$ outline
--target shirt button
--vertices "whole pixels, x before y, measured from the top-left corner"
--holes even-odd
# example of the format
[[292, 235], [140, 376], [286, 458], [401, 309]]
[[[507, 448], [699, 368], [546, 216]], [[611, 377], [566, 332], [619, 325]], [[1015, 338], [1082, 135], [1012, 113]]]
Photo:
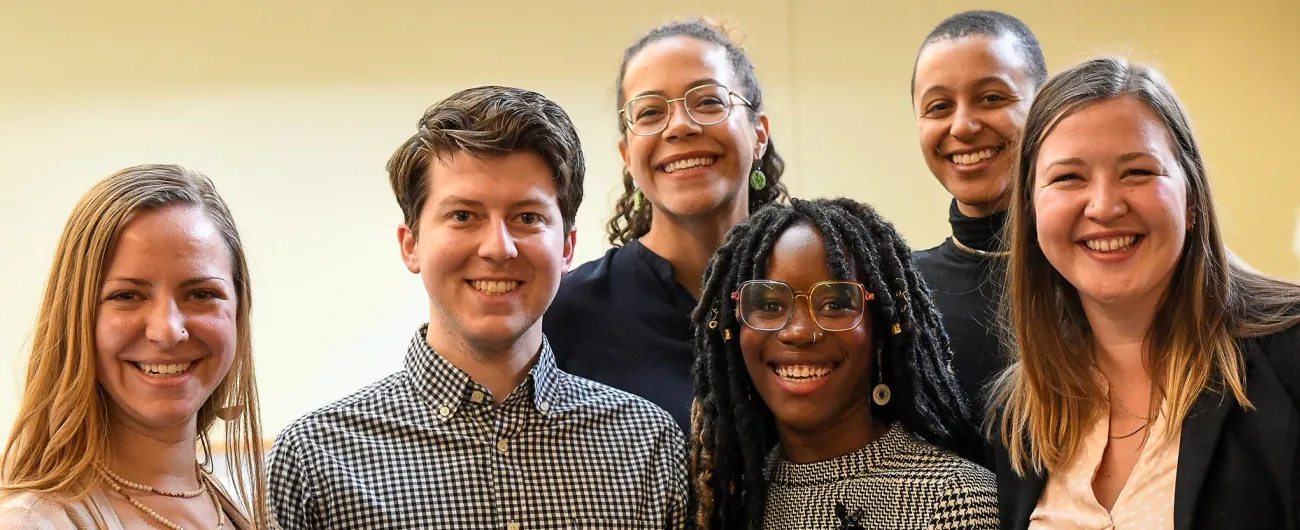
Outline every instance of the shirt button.
[[497, 450], [502, 454], [507, 454], [509, 449], [509, 445], [508, 440], [502, 439], [497, 443]]
[[545, 412], [549, 411], [550, 407], [549, 403], [545, 402], [538, 403], [538, 407], [540, 411]]
[[447, 417], [449, 416], [451, 412], [449, 407], [445, 405], [444, 405], [439, 408], [439, 414], [443, 417]]
[[519, 530], [522, 528], [521, 527], [520, 523], [516, 522], [512, 522], [507, 525], [507, 529], [510, 530]]
[[479, 391], [474, 391], [471, 395], [471, 401], [474, 403], [481, 403], [484, 399], [484, 394]]

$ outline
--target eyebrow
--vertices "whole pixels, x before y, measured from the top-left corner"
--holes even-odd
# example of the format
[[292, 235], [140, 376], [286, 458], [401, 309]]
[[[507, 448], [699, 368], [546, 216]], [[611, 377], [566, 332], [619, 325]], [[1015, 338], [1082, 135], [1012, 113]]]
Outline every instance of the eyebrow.
[[[115, 282], [124, 282], [143, 287], [150, 287], [154, 285], [151, 281], [138, 278], [117, 276], [108, 278], [104, 283]], [[180, 284], [181, 287], [188, 287], [210, 281], [214, 281], [228, 283], [232, 283], [227, 279], [222, 277], [212, 276], [204, 276], [188, 279]]]
[[[722, 83], [712, 78], [701, 78], [687, 85], [687, 92], [691, 89], [706, 85], [715, 84], [721, 85]], [[649, 95], [658, 95], [667, 98], [665, 92], [658, 90], [648, 90], [636, 94], [633, 98]]]
[[[1147, 152], [1135, 151], [1120, 155], [1115, 159], [1117, 163], [1122, 163], [1129, 162], [1136, 159], [1145, 157], [1154, 159], [1155, 157]], [[1084, 161], [1077, 157], [1069, 157], [1054, 161], [1047, 166], [1044, 171], [1058, 165], [1069, 166], [1081, 166], [1086, 165]]]
[[[993, 82], [997, 82], [1011, 87], [1007, 80], [999, 76], [987, 76], [976, 81], [974, 85], [978, 86]], [[934, 85], [929, 87], [917, 97], [918, 100], [922, 100], [931, 93], [938, 91], [944, 91], [951, 92], [952, 89], [944, 85]]]
[[[450, 195], [439, 202], [440, 205], [445, 207], [458, 205], [482, 209], [486, 207], [484, 202], [466, 197], [454, 195]], [[519, 200], [511, 203], [509, 209], [516, 209], [524, 207], [547, 207], [549, 203], [541, 199], [533, 198]]]

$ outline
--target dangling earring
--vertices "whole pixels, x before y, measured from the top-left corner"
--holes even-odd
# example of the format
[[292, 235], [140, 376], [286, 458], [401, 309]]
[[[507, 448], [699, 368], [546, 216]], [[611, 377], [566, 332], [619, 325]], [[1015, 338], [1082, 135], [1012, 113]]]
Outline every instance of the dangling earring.
[[757, 167], [755, 167], [750, 174], [750, 180], [751, 188], [755, 190], [763, 190], [767, 185], [767, 181], [765, 173]]
[[644, 196], [641, 190], [638, 187], [633, 194], [633, 212], [640, 212], [643, 206]]
[[875, 404], [879, 406], [883, 406], [889, 403], [891, 396], [891, 391], [888, 385], [884, 383], [883, 374], [883, 365], [882, 361], [883, 341], [877, 346], [876, 357], [876, 364], [878, 371], [878, 376], [880, 383], [873, 388], [872, 395], [872, 399]]

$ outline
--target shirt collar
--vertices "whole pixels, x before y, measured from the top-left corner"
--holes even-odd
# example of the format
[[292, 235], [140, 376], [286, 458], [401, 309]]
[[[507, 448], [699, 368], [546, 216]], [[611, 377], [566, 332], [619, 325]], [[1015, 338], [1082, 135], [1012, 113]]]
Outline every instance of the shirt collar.
[[[428, 345], [426, 340], [428, 324], [423, 324], [416, 332], [410, 341], [404, 365], [416, 393], [436, 409], [434, 416], [442, 423], [455, 416], [462, 405], [468, 402], [477, 403], [486, 398], [486, 389], [473, 381], [467, 373], [454, 365]], [[535, 410], [549, 419], [561, 406], [563, 381], [548, 341], [544, 339], [537, 360], [520, 386], [529, 390]]]
[[819, 462], [799, 464], [786, 460], [782, 455], [779, 443], [767, 457], [767, 475], [770, 483], [788, 486], [801, 486], [833, 483], [879, 471], [886, 462], [900, 452], [907, 445], [910, 435], [902, 425], [895, 421], [884, 434], [857, 451], [842, 456]]

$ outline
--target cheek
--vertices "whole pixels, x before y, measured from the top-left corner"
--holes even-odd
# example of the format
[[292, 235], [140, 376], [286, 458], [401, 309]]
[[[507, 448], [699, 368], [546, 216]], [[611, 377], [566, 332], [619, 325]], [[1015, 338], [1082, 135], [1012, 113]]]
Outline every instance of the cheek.
[[1072, 229], [1077, 216], [1073, 213], [1075, 208], [1069, 197], [1058, 193], [1048, 191], [1037, 193], [1034, 198], [1035, 224], [1039, 243], [1050, 259], [1051, 253], [1062, 249], [1073, 244]]
[[130, 345], [143, 336], [144, 328], [143, 321], [131, 312], [116, 311], [111, 309], [101, 309], [97, 317], [95, 331], [95, 348], [96, 354], [102, 366], [116, 362], [116, 357], [127, 349]]

